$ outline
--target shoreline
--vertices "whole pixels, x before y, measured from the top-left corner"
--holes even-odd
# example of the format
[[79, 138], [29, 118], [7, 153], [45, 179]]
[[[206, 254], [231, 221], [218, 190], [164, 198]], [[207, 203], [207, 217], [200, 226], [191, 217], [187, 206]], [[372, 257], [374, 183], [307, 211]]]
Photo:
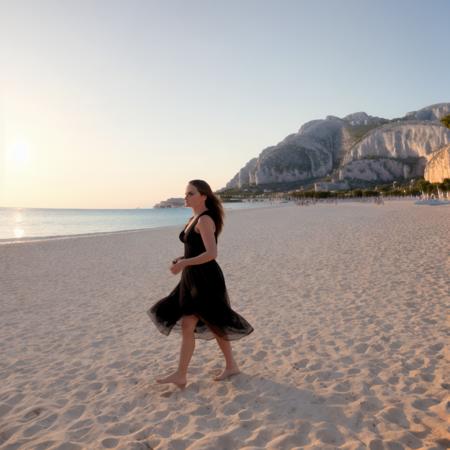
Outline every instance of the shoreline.
[[[8, 238], [0, 239], [0, 248], [6, 245], [27, 244], [36, 242], [71, 239], [88, 238], [99, 236], [103, 236], [127, 233], [134, 233], [152, 230], [168, 229], [183, 226], [182, 225], [167, 225], [141, 228], [109, 231], [104, 231], [85, 233], [61, 235], [36, 236], [20, 238]], [[259, 210], [293, 206], [311, 206], [348, 204], [355, 203], [359, 205], [364, 204], [374, 204], [372, 197], [365, 199], [339, 199], [337, 203], [330, 199], [322, 199], [317, 201], [311, 205], [295, 205], [296, 200], [292, 200], [284, 203], [277, 202], [259, 207], [236, 209], [225, 209], [225, 218], [228, 214], [242, 211]], [[391, 199], [385, 199], [385, 201], [393, 201], [408, 202], [415, 201], [415, 199], [406, 198], [395, 198]]]
[[[103, 231], [83, 233], [71, 234], [35, 236], [20, 238], [0, 238], [0, 246], [7, 245], [22, 244], [43, 241], [49, 241], [63, 239], [90, 237], [114, 234], [129, 233], [170, 228], [175, 227], [182, 227], [184, 224], [150, 226], [148, 227], [109, 231]], [[247, 208], [225, 209], [225, 216], [236, 211], [244, 211], [256, 209], [262, 209], [278, 207], [286, 205], [272, 204], [267, 205]], [[12, 210], [16, 208], [8, 208]]]

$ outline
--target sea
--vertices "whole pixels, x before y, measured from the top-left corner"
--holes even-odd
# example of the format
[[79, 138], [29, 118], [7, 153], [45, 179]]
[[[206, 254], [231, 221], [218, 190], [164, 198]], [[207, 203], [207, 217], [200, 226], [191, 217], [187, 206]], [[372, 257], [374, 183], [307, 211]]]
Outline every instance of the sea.
[[[98, 233], [106, 233], [164, 227], [178, 225], [184, 225], [192, 215], [192, 209], [181, 207], [179, 208], [95, 209], [51, 209], [29, 208], [0, 208], [0, 243], [20, 242], [38, 239], [48, 239], [66, 236], [86, 235]], [[240, 202], [223, 204], [225, 211], [230, 210], [266, 207], [274, 203], [267, 201], [259, 202]]]

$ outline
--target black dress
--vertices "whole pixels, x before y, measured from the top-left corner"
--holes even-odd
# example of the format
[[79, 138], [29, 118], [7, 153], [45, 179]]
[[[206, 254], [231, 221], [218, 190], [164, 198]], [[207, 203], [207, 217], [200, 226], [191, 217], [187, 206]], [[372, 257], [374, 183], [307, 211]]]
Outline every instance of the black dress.
[[[181, 331], [181, 318], [185, 315], [194, 315], [199, 318], [194, 333], [195, 338], [208, 339], [213, 339], [215, 334], [227, 340], [236, 340], [248, 335], [253, 331], [253, 327], [241, 316], [231, 309], [224, 278], [221, 268], [214, 259], [203, 264], [189, 266], [183, 269], [180, 281], [170, 294], [153, 305], [147, 312], [153, 322], [161, 333], [168, 335], [172, 329]], [[189, 230], [185, 233], [186, 228], [180, 233], [179, 238], [184, 244], [184, 257], [189, 258], [197, 256], [206, 251], [200, 234], [194, 230], [199, 217], [205, 214], [211, 216], [210, 211], [206, 210], [189, 226]], [[217, 243], [217, 233], [215, 237]]]

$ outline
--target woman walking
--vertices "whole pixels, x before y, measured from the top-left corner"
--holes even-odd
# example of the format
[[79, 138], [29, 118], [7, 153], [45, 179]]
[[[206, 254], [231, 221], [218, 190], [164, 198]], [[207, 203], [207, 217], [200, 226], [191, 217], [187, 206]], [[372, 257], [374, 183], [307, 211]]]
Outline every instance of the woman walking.
[[182, 339], [178, 369], [168, 376], [157, 380], [158, 383], [172, 383], [181, 388], [186, 387], [188, 367], [195, 347], [195, 338], [206, 339], [215, 338], [225, 358], [225, 369], [214, 378], [217, 382], [240, 372], [233, 355], [230, 341], [239, 339], [250, 334], [254, 329], [243, 317], [231, 309], [222, 270], [216, 261], [217, 253], [217, 238], [223, 227], [223, 209], [220, 201], [204, 180], [191, 180], [187, 186], [185, 196], [185, 206], [190, 207], [194, 214], [178, 237], [184, 244], [184, 255], [173, 260], [170, 269], [173, 274], [182, 273], [180, 281], [168, 296], [160, 300], [149, 309], [147, 313], [161, 333], [168, 335], [173, 328], [181, 331]]

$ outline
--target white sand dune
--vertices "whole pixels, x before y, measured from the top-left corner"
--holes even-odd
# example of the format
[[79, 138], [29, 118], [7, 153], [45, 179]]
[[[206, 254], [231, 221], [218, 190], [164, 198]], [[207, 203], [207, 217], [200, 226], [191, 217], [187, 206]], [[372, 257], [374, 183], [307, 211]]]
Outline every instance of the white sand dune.
[[179, 278], [168, 271], [169, 261], [183, 252], [178, 237], [179, 227], [117, 234], [13, 244], [0, 246], [0, 449], [192, 449], [363, 449], [378, 450], [427, 449], [442, 450], [450, 445], [448, 422], [450, 388], [448, 350], [450, 290], [450, 207], [418, 207], [409, 202], [397, 201], [380, 206], [356, 203], [230, 211], [219, 244], [219, 262], [224, 272], [233, 307], [256, 327], [253, 335], [232, 344], [243, 373], [223, 382], [211, 381], [224, 362], [214, 341], [197, 341], [185, 391], [153, 381], [177, 365], [180, 335], [161, 336], [144, 312], [152, 303], [168, 294]]

